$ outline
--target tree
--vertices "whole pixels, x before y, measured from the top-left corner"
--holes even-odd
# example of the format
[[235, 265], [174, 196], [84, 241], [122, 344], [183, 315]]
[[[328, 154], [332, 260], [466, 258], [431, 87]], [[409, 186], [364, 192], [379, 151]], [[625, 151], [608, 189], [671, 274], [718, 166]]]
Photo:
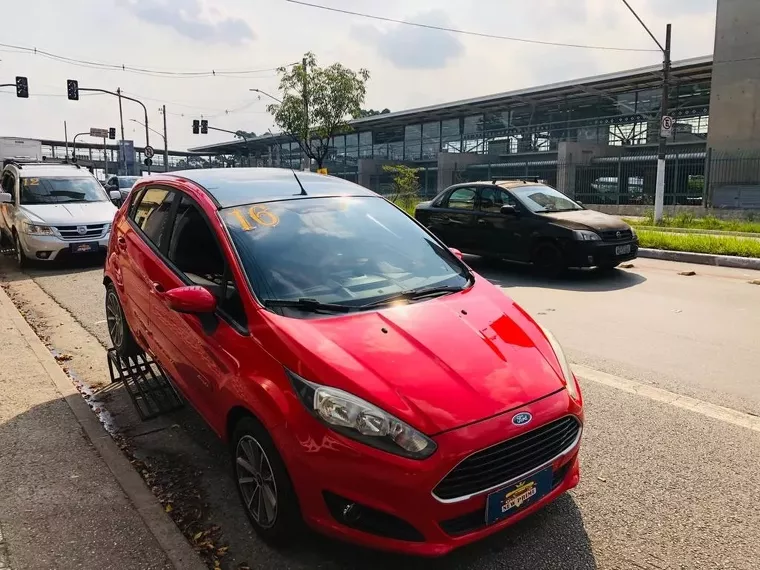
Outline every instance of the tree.
[[248, 132], [244, 130], [237, 130], [234, 135], [235, 138], [246, 139], [251, 139], [257, 137], [256, 133], [252, 131]]
[[358, 118], [362, 118], [366, 117], [375, 116], [383, 114], [387, 114], [391, 112], [388, 108], [385, 108], [381, 111], [377, 111], [373, 109], [360, 109], [359, 113]]
[[[358, 117], [366, 94], [366, 83], [370, 75], [366, 69], [354, 71], [338, 63], [323, 68], [318, 66], [315, 55], [310, 52], [305, 55], [306, 67], [302, 64], [279, 68], [281, 103], [267, 105], [267, 109], [273, 116], [275, 124], [298, 143], [304, 153], [321, 168], [328, 153], [331, 139], [334, 135], [351, 129], [346, 120]], [[305, 115], [304, 99], [308, 105], [308, 122]], [[306, 94], [304, 98], [304, 85]]]
[[384, 165], [382, 170], [392, 175], [392, 189], [391, 193], [387, 198], [394, 203], [406, 211], [411, 213], [418, 201], [420, 186], [418, 176], [419, 168], [415, 168], [404, 165]]

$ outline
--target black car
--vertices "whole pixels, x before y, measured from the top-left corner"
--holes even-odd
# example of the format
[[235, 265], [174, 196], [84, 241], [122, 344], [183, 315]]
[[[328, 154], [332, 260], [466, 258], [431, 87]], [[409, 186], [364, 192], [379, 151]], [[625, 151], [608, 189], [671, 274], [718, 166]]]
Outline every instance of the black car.
[[638, 239], [634, 230], [619, 218], [587, 209], [555, 189], [541, 183], [525, 181], [496, 181], [492, 182], [473, 182], [454, 185], [439, 193], [432, 201], [421, 203], [416, 207], [415, 218], [449, 246], [466, 253], [532, 263], [545, 273], [555, 274], [567, 267], [595, 267], [610, 269], [625, 261], [636, 258], [638, 248]]
[[125, 176], [113, 175], [108, 178], [105, 184], [106, 189], [110, 191], [113, 190], [118, 190], [122, 195], [122, 200], [125, 200], [128, 196], [134, 184], [139, 178], [138, 176]]

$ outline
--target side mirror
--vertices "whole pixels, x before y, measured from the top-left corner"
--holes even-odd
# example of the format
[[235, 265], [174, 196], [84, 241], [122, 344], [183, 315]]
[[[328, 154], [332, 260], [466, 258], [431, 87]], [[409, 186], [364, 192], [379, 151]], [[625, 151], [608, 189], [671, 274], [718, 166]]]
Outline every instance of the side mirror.
[[500, 213], [503, 215], [509, 215], [514, 216], [518, 215], [518, 210], [512, 205], [503, 205], [500, 209]]
[[109, 195], [111, 200], [114, 201], [120, 201], [122, 197], [120, 192], [117, 190], [109, 190]]
[[458, 259], [462, 260], [463, 259], [463, 255], [461, 251], [455, 248], [449, 248], [452, 254], [453, 253]]
[[165, 297], [168, 307], [176, 312], [190, 314], [207, 314], [212, 313], [216, 310], [217, 304], [216, 299], [208, 289], [200, 286], [185, 286], [169, 290], [165, 293]]
[[11, 194], [9, 193], [4, 192], [0, 192], [0, 203], [11, 203], [13, 202], [13, 198]]

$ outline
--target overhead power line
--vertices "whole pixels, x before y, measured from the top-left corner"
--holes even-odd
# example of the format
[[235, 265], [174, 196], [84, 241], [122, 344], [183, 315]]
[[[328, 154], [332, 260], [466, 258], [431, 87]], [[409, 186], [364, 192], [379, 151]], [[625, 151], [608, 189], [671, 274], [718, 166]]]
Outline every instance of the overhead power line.
[[11, 53], [22, 53], [40, 56], [47, 59], [86, 68], [125, 72], [156, 77], [166, 77], [180, 79], [186, 79], [206, 77], [245, 77], [260, 73], [275, 71], [281, 67], [289, 67], [297, 63], [290, 63], [280, 66], [270, 67], [262, 69], [225, 69], [198, 71], [173, 71], [130, 66], [123, 64], [117, 64], [79, 59], [57, 54], [36, 48], [0, 43], [0, 47]]
[[362, 13], [296, 0], [285, 0], [290, 3], [328, 11], [393, 23], [429, 29], [486, 38], [534, 44], [584, 49], [629, 52], [659, 52], [659, 50], [642, 48], [629, 48], [609, 46], [590, 45], [548, 41], [513, 37], [477, 32], [402, 20]]

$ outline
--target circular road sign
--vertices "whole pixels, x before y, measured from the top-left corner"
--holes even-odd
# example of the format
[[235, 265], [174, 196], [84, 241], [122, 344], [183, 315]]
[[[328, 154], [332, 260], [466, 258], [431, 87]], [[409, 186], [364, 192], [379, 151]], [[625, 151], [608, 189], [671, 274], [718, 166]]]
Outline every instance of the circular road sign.
[[155, 153], [154, 149], [150, 146], [146, 146], [144, 149], [144, 153], [147, 158], [151, 158], [153, 157]]

